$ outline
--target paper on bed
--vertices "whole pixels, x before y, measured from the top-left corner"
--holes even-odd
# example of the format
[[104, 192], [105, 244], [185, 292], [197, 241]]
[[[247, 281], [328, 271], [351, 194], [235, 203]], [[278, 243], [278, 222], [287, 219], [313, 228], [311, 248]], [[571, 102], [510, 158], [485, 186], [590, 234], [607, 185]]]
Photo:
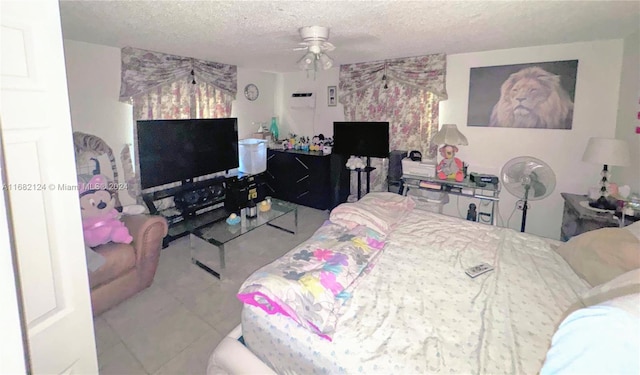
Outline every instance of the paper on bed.
[[238, 297], [242, 302], [259, 307], [269, 314], [279, 314], [290, 317], [302, 326], [324, 338], [331, 340], [341, 308], [351, 297], [351, 292], [358, 283], [359, 279], [372, 268], [384, 245], [379, 233], [367, 227], [360, 226], [350, 229], [327, 221], [313, 236], [277, 260], [255, 272], [244, 282], [239, 291]]

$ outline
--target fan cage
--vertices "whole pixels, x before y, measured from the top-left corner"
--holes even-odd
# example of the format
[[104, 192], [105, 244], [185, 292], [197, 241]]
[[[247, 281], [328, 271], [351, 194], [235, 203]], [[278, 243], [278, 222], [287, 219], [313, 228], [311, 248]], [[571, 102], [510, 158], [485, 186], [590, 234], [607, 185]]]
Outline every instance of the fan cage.
[[[530, 189], [529, 194], [527, 194], [527, 200], [539, 200], [544, 198], [551, 194], [555, 188], [556, 180], [555, 175], [549, 165], [543, 161], [534, 157], [526, 156], [511, 159], [502, 167], [501, 176], [502, 185], [514, 196], [521, 199], [525, 198], [526, 186], [529, 185]], [[544, 194], [536, 194], [535, 183], [541, 183], [544, 187]]]

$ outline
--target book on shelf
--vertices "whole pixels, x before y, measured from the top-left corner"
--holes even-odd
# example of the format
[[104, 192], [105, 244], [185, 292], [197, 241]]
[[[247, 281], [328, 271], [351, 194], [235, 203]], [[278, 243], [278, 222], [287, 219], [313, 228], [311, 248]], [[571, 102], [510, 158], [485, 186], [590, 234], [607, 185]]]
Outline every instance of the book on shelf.
[[418, 187], [430, 189], [440, 190], [442, 185], [436, 182], [421, 180], [418, 185], [420, 186]]

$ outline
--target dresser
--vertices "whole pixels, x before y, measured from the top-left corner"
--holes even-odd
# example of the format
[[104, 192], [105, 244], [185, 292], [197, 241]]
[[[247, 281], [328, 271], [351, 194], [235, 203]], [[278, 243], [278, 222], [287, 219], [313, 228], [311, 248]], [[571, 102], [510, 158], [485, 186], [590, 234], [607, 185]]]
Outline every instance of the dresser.
[[581, 205], [581, 202], [588, 201], [588, 197], [584, 195], [573, 194], [572, 193], [560, 193], [564, 200], [564, 207], [561, 232], [561, 240], [566, 241], [572, 237], [580, 234], [589, 231], [605, 227], [618, 227], [628, 225], [640, 218], [636, 217], [625, 217], [623, 225], [621, 225], [620, 214], [614, 215], [614, 212], [600, 212], [589, 209]]
[[322, 210], [332, 209], [339, 204], [344, 202], [349, 193], [349, 172], [345, 166], [345, 162], [341, 156], [332, 154], [323, 154], [323, 152], [267, 149], [267, 169], [266, 174], [268, 194], [276, 198], [286, 201]]

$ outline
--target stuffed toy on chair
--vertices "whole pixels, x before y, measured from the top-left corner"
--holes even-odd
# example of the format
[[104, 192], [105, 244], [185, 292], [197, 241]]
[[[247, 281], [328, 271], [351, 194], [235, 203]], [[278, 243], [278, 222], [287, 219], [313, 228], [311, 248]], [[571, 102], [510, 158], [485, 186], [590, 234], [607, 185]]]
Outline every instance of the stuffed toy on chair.
[[80, 204], [84, 237], [85, 244], [90, 247], [93, 247], [110, 242], [123, 243], [131, 243], [133, 239], [125, 225], [119, 219], [119, 214], [115, 208], [115, 200], [111, 192], [107, 190], [107, 180], [105, 176], [99, 174], [92, 177], [88, 183], [79, 183], [79, 187]]
[[462, 160], [455, 158], [455, 154], [458, 150], [457, 146], [449, 145], [444, 145], [439, 149], [441, 156], [442, 154], [443, 159], [438, 165], [436, 169], [438, 178], [441, 179], [455, 179], [455, 181], [460, 182], [464, 180], [463, 165]]

